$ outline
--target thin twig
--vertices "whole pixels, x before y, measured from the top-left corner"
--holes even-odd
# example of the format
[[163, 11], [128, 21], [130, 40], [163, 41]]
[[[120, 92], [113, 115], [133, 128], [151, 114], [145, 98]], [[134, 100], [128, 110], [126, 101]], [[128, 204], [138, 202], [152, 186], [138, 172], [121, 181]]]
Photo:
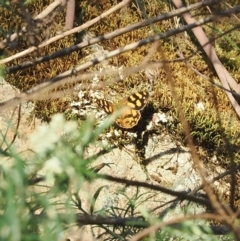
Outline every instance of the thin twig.
[[[56, 0], [48, 6], [44, 11], [34, 18], [35, 20], [39, 19], [43, 19], [51, 12], [60, 5], [64, 3], [66, 1], [62, 0]], [[23, 27], [20, 31], [20, 32], [12, 34], [8, 39], [4, 39], [4, 40], [0, 42], [0, 49], [4, 49], [7, 45], [9, 41], [13, 41], [19, 36], [23, 35], [26, 31], [26, 27]], [[3, 64], [3, 62], [0, 63], [1, 64]], [[36, 46], [35, 49], [37, 49]]]
[[[210, 187], [209, 183], [206, 179], [204, 173], [204, 169], [201, 164], [196, 153], [196, 152], [190, 132], [188, 124], [181, 108], [178, 108], [179, 113], [181, 122], [182, 122], [184, 131], [187, 138], [188, 146], [189, 144], [191, 155], [192, 153], [193, 160], [196, 165], [203, 182], [204, 189], [210, 200], [213, 207], [216, 211], [219, 214], [223, 217], [225, 222], [231, 229], [235, 235], [238, 240], [240, 239], [239, 235], [233, 224], [235, 220], [232, 218], [228, 218], [233, 216], [233, 211], [229, 208], [225, 210], [214, 194]], [[221, 74], [228, 79], [232, 78], [230, 75], [218, 59], [218, 58], [213, 48], [210, 44], [206, 45], [209, 41], [201, 27], [196, 28], [192, 30], [208, 56], [211, 60], [218, 75]], [[189, 25], [195, 22], [195, 19], [192, 18], [190, 12], [182, 14], [185, 20]], [[169, 79], [171, 83], [172, 91], [174, 97], [177, 104], [180, 103], [176, 95], [174, 87], [174, 82], [169, 74]], [[176, 7], [179, 8], [183, 6], [182, 2], [179, 0], [173, 0]], [[228, 84], [225, 78], [220, 78], [222, 83], [225, 88], [229, 88]], [[230, 97], [228, 92], [226, 92], [232, 104], [236, 102], [232, 95]], [[233, 106], [240, 117], [240, 107], [237, 103], [237, 107]]]
[[172, 195], [173, 196], [177, 196], [178, 198], [187, 200], [204, 205], [205, 206], [211, 206], [211, 204], [208, 200], [191, 196], [183, 192], [174, 191], [170, 189], [157, 185], [149, 184], [145, 182], [136, 181], [132, 180], [128, 180], [123, 178], [114, 177], [110, 175], [99, 175], [99, 177], [107, 180], [114, 181], [114, 182], [126, 184], [128, 186], [133, 186], [144, 187], [153, 190], [160, 191], [166, 194]]
[[[18, 108], [18, 113], [17, 124], [14, 132], [14, 136], [13, 136], [12, 140], [5, 150], [2, 151], [7, 152], [11, 146], [12, 146], [18, 135], [19, 125], [20, 127], [21, 113], [21, 103]], [[13, 119], [13, 114], [12, 117], [11, 119]], [[14, 115], [15, 110], [13, 113]]]
[[[2, 109], [11, 106], [16, 106], [24, 100], [30, 100], [34, 96], [43, 91], [48, 91], [67, 82], [71, 82], [71, 79], [65, 80], [68, 78], [85, 69], [101, 62], [105, 60], [118, 55], [121, 53], [135, 49], [146, 44], [152, 43], [160, 40], [161, 39], [166, 39], [166, 38], [182, 32], [187, 31], [191, 29], [209, 22], [216, 21], [220, 18], [221, 14], [217, 16], [210, 16], [208, 17], [186, 26], [184, 26], [178, 29], [174, 29], [167, 32], [166, 33], [153, 36], [128, 45], [122, 48], [117, 49], [97, 58], [95, 58], [73, 69], [65, 72], [53, 78], [48, 80], [41, 84], [20, 94], [14, 98], [9, 100], [5, 102], [0, 103], [0, 109]], [[240, 6], [239, 6], [232, 9], [224, 11], [221, 16], [227, 16], [240, 11]], [[72, 78], [72, 82], [77, 80], [78, 81], [84, 78], [82, 76], [87, 76], [89, 77], [93, 75], [81, 75], [76, 79]], [[108, 72], [103, 72], [106, 74]]]
[[[192, 30], [192, 31], [198, 40], [200, 44], [211, 61], [221, 82], [223, 87], [229, 90], [230, 90], [231, 87], [236, 93], [240, 94], [240, 88], [236, 82], [229, 73], [220, 61], [211, 44], [205, 44], [210, 42], [208, 38], [201, 27], [199, 26], [193, 29]], [[229, 99], [238, 116], [240, 117], [240, 107], [237, 102], [233, 95], [228, 92], [225, 92]], [[190, 12], [188, 12], [183, 14], [185, 21], [189, 24], [195, 23], [195, 19], [191, 16]], [[173, 0], [174, 4], [179, 8], [183, 6], [181, 1], [177, 0]]]
[[[160, 16], [143, 21], [114, 31], [97, 37], [86, 41], [81, 42], [81, 43], [71, 47], [63, 49], [50, 55], [47, 55], [30, 62], [22, 63], [21, 65], [15, 66], [6, 70], [7, 72], [11, 73], [12, 71], [16, 71], [28, 67], [30, 67], [36, 64], [50, 60], [56, 58], [61, 57], [64, 55], [72, 53], [73, 51], [77, 51], [85, 47], [107, 40], [111, 39], [129, 32], [139, 28], [141, 28], [157, 22], [169, 19], [175, 16], [181, 15], [183, 13], [187, 11], [196, 9], [202, 7], [206, 4], [210, 5], [216, 3], [216, 0], [210, 1], [205, 1], [201, 3], [197, 3], [177, 10], [172, 11], [168, 13], [160, 15]], [[73, 33], [73, 31], [77, 29], [78, 31], [83, 30], [100, 20], [105, 16], [113, 12], [113, 10], [118, 10], [119, 8], [124, 6], [123, 3], [121, 5], [119, 4], [98, 17], [84, 24], [79, 27], [72, 30], [59, 35], [53, 38], [38, 46], [38, 48], [45, 46], [50, 43], [59, 39], [58, 36], [61, 38], [70, 35], [66, 33]], [[11, 60], [24, 56], [20, 53], [30, 54], [32, 51], [29, 49], [8, 58], [0, 60], [0, 64], [6, 63]]]
[[171, 220], [159, 223], [151, 226], [138, 233], [131, 238], [130, 241], [136, 241], [141, 240], [145, 237], [151, 234], [162, 228], [167, 226], [171, 226], [175, 227], [175, 225], [179, 225], [178, 224], [188, 220], [205, 219], [213, 219], [221, 222], [222, 220], [223, 222], [223, 217], [222, 217], [219, 215], [210, 214], [206, 213], [202, 213], [204, 214], [191, 215], [182, 217], [175, 217]]
[[[84, 30], [103, 19], [104, 18], [118, 10], [126, 6], [130, 1], [131, 0], [124, 0], [118, 4], [99, 16], [78, 27], [75, 28], [60, 34], [46, 41], [38, 46], [38, 49], [39, 49], [48, 45], [56, 41], [74, 33], [83, 31]], [[13, 60], [24, 56], [31, 53], [37, 49], [36, 47], [31, 47], [27, 49], [10, 57], [0, 60], [0, 64], [8, 63], [9, 62]], [[87, 43], [87, 45], [85, 46], [91, 45]], [[0, 43], [0, 47], [1, 49], [1, 45]]]
[[[200, 20], [186, 26], [181, 27], [177, 29], [170, 30], [165, 33], [149, 37], [133, 43], [112, 51], [104, 55], [87, 62], [79, 67], [78, 67], [73, 70], [68, 71], [61, 74], [57, 77], [64, 76], [63, 78], [70, 76], [73, 72], [75, 73], [87, 68], [91, 66], [99, 63], [105, 60], [118, 55], [125, 52], [138, 48], [144, 45], [158, 41], [188, 30], [195, 28], [202, 25], [213, 21], [217, 21], [221, 15], [216, 16], [211, 16]], [[6, 69], [6, 73], [11, 73], [25, 68], [30, 67], [38, 63], [46, 61], [62, 56], [63, 50], [54, 53], [55, 54], [45, 56], [38, 59], [34, 61], [30, 62], [23, 63], [22, 65], [14, 66]], [[97, 37], [91, 40], [82, 42], [82, 43], [66, 49], [64, 51], [70, 52], [78, 50], [86, 46], [109, 38], [108, 34]], [[236, 11], [240, 12], [240, 6], [233, 9], [223, 12], [224, 16], [227, 14], [231, 14]], [[207, 42], [204, 44], [206, 45], [209, 43]]]

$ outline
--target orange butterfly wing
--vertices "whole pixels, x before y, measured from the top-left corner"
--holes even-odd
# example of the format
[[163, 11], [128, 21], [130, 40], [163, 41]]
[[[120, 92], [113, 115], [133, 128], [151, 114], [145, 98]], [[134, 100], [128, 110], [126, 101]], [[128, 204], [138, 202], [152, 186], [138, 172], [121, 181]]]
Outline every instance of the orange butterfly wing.
[[129, 129], [137, 125], [141, 117], [141, 114], [139, 110], [141, 110], [145, 107], [147, 103], [148, 97], [149, 96], [147, 92], [137, 92], [119, 102], [119, 103], [115, 105], [112, 103], [108, 101], [104, 100], [99, 100], [97, 101], [98, 105], [102, 107], [106, 113], [110, 114], [117, 110], [126, 107], [130, 107], [124, 109], [123, 112], [120, 117], [117, 118], [115, 122], [119, 126], [126, 129]]

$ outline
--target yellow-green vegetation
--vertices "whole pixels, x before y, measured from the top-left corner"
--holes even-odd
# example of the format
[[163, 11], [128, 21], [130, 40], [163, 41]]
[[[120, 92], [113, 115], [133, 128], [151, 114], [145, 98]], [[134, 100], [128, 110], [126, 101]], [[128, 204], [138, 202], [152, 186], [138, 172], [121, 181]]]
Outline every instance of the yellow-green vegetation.
[[[160, 127], [155, 127], [154, 131], [160, 133], [166, 127], [171, 132], [184, 139], [183, 129], [179, 117], [179, 109], [182, 109], [189, 124], [195, 143], [207, 149], [212, 154], [226, 153], [225, 143], [227, 142], [235, 146], [239, 146], [239, 123], [237, 117], [224, 92], [196, 73], [188, 66], [186, 62], [199, 72], [218, 83], [217, 79], [211, 65], [206, 58], [205, 54], [201, 51], [195, 38], [188, 31], [188, 35], [183, 33], [160, 42], [158, 48], [151, 57], [151, 61], [169, 60], [169, 71], [163, 68], [158, 70], [155, 81], [151, 84], [144, 71], [131, 75], [113, 85], [104, 87], [104, 93], [116, 92], [121, 96], [126, 96], [138, 90], [148, 90], [152, 87], [147, 115], [149, 122], [152, 114], [160, 109], [174, 118], [173, 123]], [[90, 47], [63, 57], [39, 64], [33, 67], [6, 76], [6, 80], [22, 90], [26, 90], [77, 65], [87, 61], [83, 58], [92, 51]], [[97, 36], [107, 33], [134, 23], [171, 11], [171, 7], [167, 1], [159, 1], [151, 0], [146, 2], [142, 1], [132, 2], [129, 7], [124, 8], [94, 25], [87, 30]], [[164, 32], [178, 27], [173, 18], [153, 25], [135, 30], [115, 38], [100, 43], [104, 50], [110, 51], [158, 33]], [[212, 42], [223, 64], [234, 78], [238, 79], [240, 74], [237, 41], [240, 35], [236, 30]], [[118, 1], [103, 0], [105, 1], [78, 1], [82, 23], [87, 22], [118, 3]], [[151, 45], [145, 45], [137, 49], [121, 54], [107, 63], [118, 67], [125, 67], [138, 66], [149, 52]], [[65, 111], [68, 101], [64, 100], [49, 100], [38, 102], [35, 109], [37, 115], [47, 121], [53, 113]], [[41, 56], [53, 53], [63, 48], [75, 45], [76, 36], [70, 36], [63, 39], [41, 49]], [[204, 29], [210, 38], [222, 33], [232, 28], [234, 24], [225, 19], [212, 24], [208, 24]], [[21, 17], [11, 17], [12, 13], [0, 7], [0, 13], [2, 17], [4, 30], [8, 29], [9, 23], [12, 27], [21, 21]], [[43, 1], [34, 1], [27, 7], [34, 16], [42, 11], [51, 1]], [[53, 35], [58, 30], [63, 29], [65, 12], [58, 14], [55, 21], [56, 25], [51, 30]], [[199, 19], [211, 13], [205, 8], [191, 13]], [[26, 48], [26, 43], [22, 40], [21, 45], [15, 51], [8, 49], [5, 54], [9, 56], [21, 50]], [[7, 67], [35, 58], [34, 55], [11, 62]], [[97, 71], [101, 68], [97, 65], [87, 69], [87, 72]], [[220, 4], [215, 8], [210, 8], [211, 11], [227, 8]], [[172, 94], [173, 86], [178, 96], [178, 100]], [[174, 61], [182, 56], [186, 58], [186, 61]], [[197, 108], [200, 102], [203, 108]], [[102, 76], [101, 80], [108, 80]], [[61, 89], [67, 88], [64, 85]], [[167, 78], [171, 75], [171, 80]]]
[[[78, 51], [73, 53], [56, 59], [41, 63], [35, 66], [18, 71], [12, 74], [7, 74], [5, 77], [8, 82], [23, 91], [25, 91], [45, 81], [46, 80], [72, 68], [77, 65], [81, 57]], [[68, 36], [54, 43], [42, 48], [35, 53], [13, 61], [6, 65], [5, 67], [10, 67], [26, 61], [31, 61], [38, 57], [49, 55], [64, 48], [74, 45], [76, 40], [75, 36]], [[54, 100], [37, 101], [35, 107], [35, 115], [44, 120], [50, 120], [52, 114], [54, 113], [63, 112], [68, 102], [61, 99]], [[6, 31], [9, 26], [18, 26], [18, 27], [26, 25], [23, 18], [16, 14], [14, 14], [14, 8], [9, 12], [6, 8], [0, 7], [0, 13], [5, 22], [2, 25]], [[49, 29], [42, 29], [43, 33], [49, 31], [50, 36], [55, 36], [57, 31], [63, 31], [65, 21], [64, 17], [66, 12], [59, 12], [55, 18], [54, 22]], [[34, 1], [27, 5], [28, 10], [31, 14], [34, 17], [43, 11], [52, 1]], [[15, 49], [5, 49], [5, 56], [10, 56], [27, 48], [28, 45], [26, 35], [19, 39], [19, 46]], [[57, 90], [63, 90], [70, 85], [59, 88]], [[2, 40], [5, 36], [1, 36]], [[24, 14], [21, 11], [20, 14]]]

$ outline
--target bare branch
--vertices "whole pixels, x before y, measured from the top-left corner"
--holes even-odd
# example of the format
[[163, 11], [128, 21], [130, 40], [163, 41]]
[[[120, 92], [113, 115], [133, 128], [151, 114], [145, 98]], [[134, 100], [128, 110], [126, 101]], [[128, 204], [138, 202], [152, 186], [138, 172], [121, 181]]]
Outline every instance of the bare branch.
[[[220, 15], [216, 16], [210, 16], [206, 18], [200, 20], [188, 25], [181, 27], [177, 29], [173, 29], [163, 34], [156, 35], [139, 41], [125, 46], [118, 49], [114, 50], [103, 56], [93, 60], [86, 63], [84, 69], [101, 62], [107, 59], [128, 51], [133, 50], [144, 45], [155, 42], [159, 40], [164, 39], [182, 32], [187, 31], [196, 27], [213, 21], [217, 21], [220, 17], [230, 15], [234, 12], [240, 12], [240, 6], [233, 9], [225, 11]], [[123, 34], [130, 31], [137, 27], [132, 25], [108, 34], [103, 35], [81, 43], [77, 45], [67, 48], [46, 56], [39, 58], [34, 61], [30, 62], [26, 62], [20, 65], [11, 67], [6, 69], [6, 73], [11, 73], [34, 65], [39, 63], [54, 59], [78, 50], [89, 45], [97, 43]], [[144, 21], [144, 26], [149, 24], [155, 22], [156, 18], [150, 20]], [[163, 20], [165, 14], [158, 17], [158, 21]], [[83, 69], [74, 68], [77, 73], [79, 71]], [[66, 71], [71, 74], [71, 71]], [[186, 11], [185, 7], [183, 11]], [[208, 42], [204, 43], [208, 45]], [[141, 22], [137, 25], [142, 24]], [[1, 60], [0, 63], [1, 65]]]
[[[64, 3], [66, 1], [62, 0], [56, 0], [48, 6], [44, 11], [34, 18], [36, 20], [43, 19], [50, 13], [60, 5]], [[1, 42], [0, 43], [0, 49], [4, 49], [7, 45], [9, 40], [10, 41], [13, 41], [19, 36], [23, 35], [26, 31], [26, 27], [23, 27], [21, 31], [17, 33], [12, 34], [9, 38], [4, 40]], [[37, 49], [36, 46], [35, 49]], [[0, 64], [4, 64], [2, 63], [0, 63]]]
[[72, 29], [74, 24], [75, 12], [75, 0], [68, 0], [67, 5], [66, 17], [65, 28], [67, 30]]
[[[207, 55], [211, 61], [224, 88], [230, 90], [230, 88], [235, 89], [236, 93], [240, 94], [240, 88], [236, 82], [222, 64], [218, 58], [216, 53], [215, 53], [214, 49], [210, 43], [209, 45], [209, 40], [201, 27], [197, 27], [193, 29], [192, 30]], [[225, 92], [229, 99], [238, 116], [240, 117], [240, 107], [238, 103], [234, 97], [231, 93], [225, 91]], [[183, 14], [183, 16], [185, 20], [188, 24], [193, 24], [196, 20], [191, 16], [190, 12], [188, 12]], [[180, 8], [183, 6], [181, 1], [177, 0], [173, 0], [174, 4], [178, 7], [176, 8]], [[236, 7], [239, 8], [239, 6]]]
[[[104, 13], [90, 21], [87, 22], [80, 26], [65, 32], [58, 35], [46, 41], [38, 46], [38, 49], [43, 47], [48, 45], [56, 41], [74, 33], [82, 31], [96, 23], [102, 19], [106, 17], [116, 11], [127, 5], [130, 1], [131, 0], [123, 0], [123, 1], [115, 6], [108, 10]], [[10, 57], [0, 60], [0, 64], [8, 63], [9, 62], [13, 60], [24, 56], [31, 53], [37, 49], [36, 47], [30, 47], [30, 48], [14, 55]], [[1, 47], [1, 42], [0, 44], [0, 49]], [[86, 44], [89, 45], [91, 44]]]
[[[202, 219], [214, 219], [220, 221], [224, 221], [223, 217], [216, 215], [205, 213], [207, 214], [202, 213], [204, 214], [191, 215], [182, 217], [177, 217], [173, 219], [175, 220], [171, 220], [157, 224], [151, 226], [138, 233], [131, 238], [130, 241], [136, 241], [141, 240], [145, 237], [152, 233], [153, 233], [158, 230], [164, 228], [162, 227], [171, 226], [176, 227], [178, 224], [179, 223], [189, 220]], [[229, 232], [229, 230], [227, 227], [225, 230], [225, 228], [222, 230], [224, 234], [225, 233]]]

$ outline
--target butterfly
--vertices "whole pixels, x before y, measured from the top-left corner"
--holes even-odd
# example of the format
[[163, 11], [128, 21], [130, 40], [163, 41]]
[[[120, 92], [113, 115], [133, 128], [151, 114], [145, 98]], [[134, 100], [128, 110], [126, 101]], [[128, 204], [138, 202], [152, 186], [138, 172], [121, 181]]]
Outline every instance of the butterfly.
[[110, 114], [119, 109], [124, 108], [122, 114], [115, 121], [116, 124], [120, 127], [125, 129], [129, 129], [137, 125], [141, 117], [141, 113], [140, 110], [142, 110], [146, 105], [148, 100], [149, 94], [145, 91], [140, 91], [142, 92], [137, 92], [120, 101], [116, 104], [113, 103], [102, 99], [97, 100], [97, 104], [102, 108], [103, 108], [106, 113]]

